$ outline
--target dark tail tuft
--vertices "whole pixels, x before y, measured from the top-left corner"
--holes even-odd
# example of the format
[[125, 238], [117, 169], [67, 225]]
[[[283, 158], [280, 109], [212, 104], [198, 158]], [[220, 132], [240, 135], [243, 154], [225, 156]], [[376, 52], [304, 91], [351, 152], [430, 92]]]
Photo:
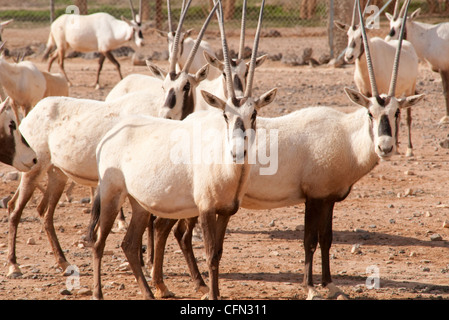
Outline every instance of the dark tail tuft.
[[87, 241], [92, 244], [95, 242], [96, 238], [96, 227], [98, 224], [100, 216], [101, 208], [101, 199], [98, 187], [97, 190], [94, 201], [92, 207], [91, 217], [87, 235]]

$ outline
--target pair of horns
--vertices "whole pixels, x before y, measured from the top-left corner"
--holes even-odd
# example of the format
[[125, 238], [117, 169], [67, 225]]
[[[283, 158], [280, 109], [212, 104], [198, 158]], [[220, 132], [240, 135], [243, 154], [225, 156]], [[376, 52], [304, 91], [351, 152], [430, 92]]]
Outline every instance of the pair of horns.
[[[226, 77], [226, 82], [229, 98], [236, 99], [232, 78], [230, 63], [228, 46], [227, 44], [224, 26], [223, 11], [222, 7], [221, 0], [218, 0], [217, 3], [219, 3], [219, 26], [221, 35], [223, 51], [224, 63], [224, 69]], [[262, 22], [263, 20], [263, 13], [265, 2], [265, 0], [262, 0], [259, 16], [257, 28], [254, 41], [249, 70], [246, 89], [244, 94], [244, 98], [247, 98], [251, 96], [257, 55], [260, 36]], [[246, 0], [244, 2], [242, 18], [242, 30], [240, 46], [240, 53], [244, 52], [243, 51], [242, 47], [244, 44], [244, 24], [246, 12]]]
[[132, 17], [135, 22], [140, 23], [142, 22], [142, 0], [139, 1], [139, 14], [138, 12], [139, 21], [137, 21], [136, 16], [132, 2], [132, 0], [129, 0], [129, 2], [132, 14]]
[[408, 4], [406, 7], [405, 2], [401, 9], [399, 13], [398, 14], [399, 2], [401, 1], [397, 0], [396, 1], [393, 14], [393, 20], [396, 20], [398, 17], [403, 16], [404, 16], [405, 11], [408, 9]]
[[[356, 25], [357, 9], [357, 5], [358, 4], [354, 3], [353, 12], [352, 16], [351, 27], [355, 27]], [[370, 0], [368, 0], [365, 6], [363, 13], [365, 13], [368, 6], [369, 6]]]
[[[169, 72], [171, 73], [176, 72], [176, 65], [178, 58], [179, 45], [181, 33], [182, 26], [184, 22], [187, 12], [192, 0], [189, 0], [186, 5], [183, 0], [182, 7], [182, 11], [180, 19], [177, 28], [170, 57], [170, 67]], [[195, 42], [194, 46], [191, 51], [184, 66], [182, 71], [188, 72], [201, 42], [205, 32], [218, 6], [218, 2], [213, 8], [209, 14], [200, 31]], [[167, 0], [169, 32], [171, 33], [173, 32], [171, 15], [171, 11], [170, 0]]]
[[[395, 92], [399, 67], [401, 49], [404, 36], [405, 24], [406, 24], [408, 8], [411, 0], [407, 0], [403, 10], [400, 11], [403, 13], [403, 19], [401, 27], [400, 35], [396, 51], [390, 84], [388, 95], [390, 97], [395, 96]], [[360, 4], [360, 0], [356, 0], [361, 26], [363, 40], [367, 63], [370, 81], [372, 92], [372, 96], [375, 97], [379, 96], [379, 94], [375, 78], [370, 51], [367, 38], [365, 26], [361, 9]]]

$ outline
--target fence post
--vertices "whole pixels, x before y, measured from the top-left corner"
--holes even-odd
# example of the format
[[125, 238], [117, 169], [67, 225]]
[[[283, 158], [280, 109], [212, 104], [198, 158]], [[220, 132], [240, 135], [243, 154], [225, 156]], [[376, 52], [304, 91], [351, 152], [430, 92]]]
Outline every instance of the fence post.
[[333, 40], [334, 35], [333, 33], [334, 27], [333, 29], [334, 21], [334, 0], [330, 0], [329, 7], [329, 23], [328, 32], [329, 40], [330, 54], [330, 58], [333, 59], [334, 57], [334, 38]]
[[54, 0], [50, 0], [50, 23], [53, 23], [55, 16], [55, 7]]

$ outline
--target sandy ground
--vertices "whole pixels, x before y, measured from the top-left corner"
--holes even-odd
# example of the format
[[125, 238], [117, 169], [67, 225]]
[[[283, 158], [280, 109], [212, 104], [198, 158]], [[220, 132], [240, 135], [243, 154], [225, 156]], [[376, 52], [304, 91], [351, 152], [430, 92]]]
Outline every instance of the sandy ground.
[[[449, 299], [449, 229], [443, 227], [444, 221], [449, 220], [449, 150], [441, 148], [439, 144], [449, 133], [447, 125], [439, 125], [439, 120], [444, 114], [444, 102], [439, 75], [431, 72], [425, 65], [420, 65], [417, 90], [426, 94], [426, 98], [413, 109], [413, 129], [414, 157], [405, 158], [405, 127], [404, 120], [400, 133], [402, 154], [382, 162], [356, 184], [347, 199], [335, 207], [333, 224], [334, 236], [331, 251], [331, 266], [334, 282], [352, 299]], [[220, 284], [222, 299], [306, 299], [306, 293], [302, 288], [304, 269], [303, 231], [304, 204], [290, 207], [257, 211], [242, 209], [231, 219], [224, 244], [224, 252], [220, 267]], [[8, 213], [5, 208], [0, 210], [0, 299], [65, 299], [70, 300], [91, 299], [88, 291], [92, 285], [92, 262], [91, 249], [79, 245], [79, 241], [85, 233], [89, 219], [89, 204], [80, 203], [81, 199], [89, 196], [89, 188], [76, 186], [71, 204], [62, 198], [54, 220], [59, 239], [69, 261], [79, 269], [80, 277], [63, 277], [55, 262], [50, 246], [35, 209], [42, 195], [36, 191], [23, 214], [17, 241], [17, 254], [24, 276], [19, 279], [6, 279], [6, 260], [7, 254]], [[353, 66], [337, 69], [325, 66], [313, 68], [308, 66], [289, 67], [279, 62], [269, 61], [256, 71], [255, 93], [262, 93], [276, 86], [279, 90], [275, 102], [260, 113], [264, 116], [275, 117], [309, 106], [325, 105], [349, 112], [355, 110], [343, 92], [345, 86], [353, 87]], [[120, 246], [124, 232], [109, 235], [103, 265], [104, 299], [142, 299], [132, 272], [123, 267], [126, 260]], [[68, 59], [66, 63], [66, 71], [74, 84], [70, 96], [103, 100], [119, 79], [113, 65], [106, 61], [101, 77], [102, 89], [94, 90], [93, 85], [97, 64], [96, 60]], [[165, 269], [166, 283], [176, 295], [174, 299], [199, 299], [202, 295], [194, 291], [183, 256], [173, 236], [169, 236], [166, 250]], [[261, 39], [261, 50], [270, 53], [291, 52], [311, 46], [317, 52], [326, 48], [326, 37], [284, 37]], [[11, 49], [31, 43], [36, 45], [47, 42], [48, 29], [26, 30], [7, 29], [4, 35]], [[165, 39], [149, 34], [145, 53], [166, 48]], [[148, 72], [144, 66], [132, 66], [130, 58], [121, 58], [123, 75]], [[18, 186], [18, 181], [9, 181], [3, 177], [0, 183], [0, 197], [12, 195]], [[206, 272], [204, 247], [202, 241], [194, 241], [194, 248], [200, 270]], [[321, 274], [320, 254], [318, 250], [314, 260], [315, 282], [319, 282]], [[380, 281], [377, 289], [366, 285], [371, 276], [377, 275]], [[29, 58], [42, 69], [47, 69], [40, 57]], [[1, 164], [0, 172], [5, 174], [16, 169]], [[442, 241], [431, 241], [433, 234], [441, 235]], [[354, 245], [359, 245], [360, 253], [350, 253]], [[229, 42], [237, 47], [238, 37], [233, 37]], [[125, 207], [126, 217], [130, 220], [130, 209]], [[27, 244], [29, 237], [34, 239], [34, 245]], [[210, 35], [209, 39], [214, 45], [218, 42]], [[63, 295], [65, 289], [69, 289], [71, 295]], [[156, 62], [164, 68], [167, 62]], [[81, 293], [72, 286], [82, 288]]]

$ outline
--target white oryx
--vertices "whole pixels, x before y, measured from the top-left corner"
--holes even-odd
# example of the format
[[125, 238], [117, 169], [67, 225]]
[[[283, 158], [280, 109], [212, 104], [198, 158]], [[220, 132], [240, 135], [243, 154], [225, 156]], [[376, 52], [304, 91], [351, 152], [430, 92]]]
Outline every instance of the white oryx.
[[[0, 84], [4, 89], [6, 95], [10, 97], [14, 103], [22, 108], [23, 116], [26, 116], [29, 111], [43, 98], [49, 96], [68, 96], [69, 90], [67, 82], [61, 74], [57, 74], [41, 71], [37, 68], [35, 64], [29, 61], [20, 61], [16, 63], [10, 63], [6, 61], [2, 55], [0, 58]], [[0, 45], [0, 50], [2, 50], [5, 42]]]
[[[305, 231], [304, 235], [305, 265], [304, 285], [308, 293], [308, 299], [321, 298], [320, 294], [314, 288], [312, 274], [313, 256], [319, 242], [322, 256], [322, 285], [329, 290], [329, 297], [346, 297], [342, 291], [334, 284], [331, 277], [329, 253], [332, 242], [332, 218], [334, 205], [347, 197], [355, 183], [373, 169], [381, 159], [386, 159], [395, 153], [395, 139], [398, 123], [397, 118], [401, 109], [409, 108], [422, 99], [424, 95], [416, 95], [403, 98], [395, 98], [395, 90], [400, 54], [393, 65], [393, 73], [388, 94], [379, 94], [371, 61], [370, 49], [367, 43], [364, 25], [362, 21], [362, 32], [369, 68], [373, 97], [367, 97], [362, 93], [346, 88], [345, 90], [350, 100], [363, 108], [351, 113], [344, 113], [329, 107], [314, 107], [302, 109], [285, 116], [274, 118], [257, 117], [257, 128], [266, 132], [273, 130], [278, 133], [277, 138], [268, 140], [266, 150], [277, 149], [278, 159], [278, 171], [272, 175], [262, 175], [260, 169], [266, 166], [257, 162], [252, 166], [247, 190], [241, 204], [244, 208], [262, 210], [295, 205], [299, 203], [305, 203]], [[164, 284], [162, 274], [162, 264], [165, 242], [170, 230], [176, 221], [170, 223], [155, 224], [155, 258], [153, 268], [153, 281], [156, 288], [167, 296], [171, 293]], [[175, 235], [186, 258], [193, 279], [197, 287], [205, 285], [197, 266], [190, 241], [193, 223], [180, 220], [176, 227]], [[264, 143], [259, 140], [257, 145], [258, 149]]]
[[[361, 27], [356, 25], [356, 3], [354, 7], [351, 26], [349, 26], [337, 21], [335, 23], [338, 28], [344, 31], [347, 31], [348, 43], [345, 54], [345, 62], [350, 63], [355, 62], [354, 82], [361, 93], [368, 97], [372, 96], [366, 56], [362, 39]], [[369, 45], [373, 58], [373, 64], [374, 72], [376, 76], [378, 89], [380, 93], [388, 93], [391, 76], [391, 72], [395, 57], [396, 49], [398, 46], [398, 41], [386, 41], [378, 37], [373, 37], [368, 40]], [[401, 59], [397, 82], [396, 97], [415, 95], [416, 82], [418, 71], [418, 57], [412, 44], [407, 41], [402, 42]], [[408, 144], [406, 156], [413, 156], [413, 148], [411, 136], [411, 124], [412, 120], [410, 107], [407, 111], [406, 121], [408, 132]]]
[[[177, 52], [177, 65], [176, 69], [178, 72], [183, 69], [188, 59], [190, 53], [196, 42], [190, 36], [194, 29], [190, 29], [180, 34], [179, 43], [179, 49]], [[198, 72], [207, 62], [204, 57], [203, 53], [206, 52], [215, 58], [215, 54], [210, 44], [203, 39], [199, 45], [197, 56], [196, 54], [191, 64], [190, 69], [192, 73]], [[157, 30], [159, 34], [167, 39], [169, 52], [172, 52], [176, 34], [174, 31], [172, 20], [170, 0], [167, 0], [168, 26], [169, 30], [168, 32]], [[209, 72], [207, 79], [211, 80], [220, 76], [221, 72], [212, 69]], [[185, 9], [183, 5], [181, 12]]]
[[138, 16], [135, 13], [130, 0], [131, 9], [133, 18], [131, 22], [122, 16], [123, 21], [115, 18], [109, 14], [101, 12], [88, 15], [65, 14], [59, 17], [51, 24], [51, 28], [44, 57], [47, 58], [51, 50], [56, 49], [50, 57], [48, 65], [48, 71], [50, 71], [53, 61], [57, 58], [61, 70], [69, 83], [70, 82], [64, 69], [64, 60], [66, 50], [70, 48], [77, 51], [84, 52], [100, 52], [99, 65], [96, 77], [95, 87], [100, 88], [99, 77], [105, 58], [108, 58], [115, 66], [122, 80], [122, 76], [119, 63], [110, 52], [133, 39], [138, 47], [143, 46], [143, 39], [141, 17], [142, 3], [140, 0], [140, 10]]
[[[123, 241], [122, 246], [144, 297], [150, 299], [153, 295], [144, 277], [140, 263], [140, 252], [143, 233], [150, 219], [150, 213], [167, 218], [179, 219], [199, 216], [203, 231], [211, 284], [209, 294], [210, 300], [219, 298], [218, 278], [220, 257], [222, 251], [225, 229], [231, 215], [237, 212], [247, 184], [251, 166], [248, 162], [248, 151], [255, 140], [249, 129], [255, 129], [257, 110], [270, 103], [275, 97], [276, 89], [271, 90], [258, 98], [252, 96], [251, 91], [264, 2], [262, 3], [248, 82], [244, 97], [236, 98], [230, 75], [230, 67], [222, 17], [220, 23], [225, 61], [229, 98], [226, 102], [207, 92], [202, 92], [205, 99], [213, 106], [220, 109], [194, 113], [182, 121], [172, 121], [147, 117], [129, 117], [123, 120], [106, 134], [97, 148], [97, 158], [100, 180], [97, 194], [94, 204], [89, 237], [94, 241], [93, 254], [94, 278], [93, 297], [97, 299], [103, 298], [101, 286], [101, 260], [106, 240], [119, 209], [126, 197], [130, 201], [133, 212], [129, 227]], [[212, 143], [201, 140], [201, 144], [207, 147], [211, 154], [219, 155], [220, 161], [192, 163], [192, 153], [183, 154], [180, 164], [173, 163], [170, 147], [167, 140], [175, 131], [187, 135], [190, 144], [195, 131], [200, 125], [204, 133], [214, 129], [217, 135]], [[116, 150], [121, 150], [119, 156]]]
[[[443, 94], [445, 98], [446, 106], [446, 115], [440, 121], [440, 123], [449, 123], [449, 56], [445, 53], [449, 52], [449, 22], [441, 23], [435, 25], [420, 22], [415, 20], [418, 16], [421, 9], [419, 8], [413, 12], [407, 20], [404, 39], [408, 40], [414, 47], [419, 58], [428, 63], [432, 71], [439, 72], [442, 80]], [[405, 4], [401, 9], [401, 13], [398, 15], [398, 5], [399, 1], [396, 1], [395, 10], [393, 14], [385, 13], [390, 22], [390, 31], [386, 39], [388, 41], [398, 38], [399, 29], [403, 20], [403, 15]]]

